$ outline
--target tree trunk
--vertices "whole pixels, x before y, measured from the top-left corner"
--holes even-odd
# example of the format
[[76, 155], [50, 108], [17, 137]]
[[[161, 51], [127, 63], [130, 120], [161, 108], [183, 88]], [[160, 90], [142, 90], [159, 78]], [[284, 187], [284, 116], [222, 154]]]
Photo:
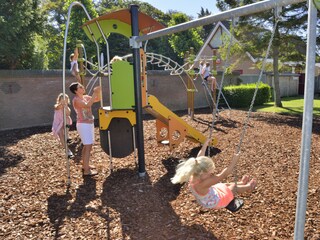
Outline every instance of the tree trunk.
[[279, 75], [278, 66], [279, 48], [279, 44], [277, 44], [279, 33], [277, 28], [276, 33], [275, 40], [273, 46], [273, 68], [274, 76], [273, 81], [274, 99], [274, 106], [278, 107], [282, 107], [282, 104], [280, 96], [280, 90]]

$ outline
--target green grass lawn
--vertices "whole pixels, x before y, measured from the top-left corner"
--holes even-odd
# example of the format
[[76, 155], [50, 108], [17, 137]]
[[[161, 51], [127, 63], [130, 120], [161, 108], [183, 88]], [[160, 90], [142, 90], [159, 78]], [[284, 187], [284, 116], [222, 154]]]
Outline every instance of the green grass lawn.
[[[254, 110], [264, 112], [269, 112], [287, 114], [303, 114], [304, 101], [303, 96], [300, 96], [296, 97], [289, 97], [281, 98], [282, 104], [283, 105], [280, 109], [280, 107], [274, 107], [274, 102], [269, 102], [261, 106], [256, 106], [255, 105]], [[314, 99], [313, 108], [313, 114], [317, 116], [320, 116], [320, 99], [319, 97]]]

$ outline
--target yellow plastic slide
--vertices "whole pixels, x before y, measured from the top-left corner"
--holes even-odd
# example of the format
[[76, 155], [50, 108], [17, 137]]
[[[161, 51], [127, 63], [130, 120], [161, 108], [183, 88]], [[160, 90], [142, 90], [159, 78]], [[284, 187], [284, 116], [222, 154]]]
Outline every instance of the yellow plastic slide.
[[[148, 101], [149, 105], [147, 105], [144, 109], [149, 113], [155, 117], [155, 118], [168, 125], [169, 119], [173, 119], [177, 121], [186, 128], [186, 138], [191, 141], [196, 142], [198, 142], [202, 144], [204, 143], [207, 137], [205, 136], [200, 132], [191, 126], [174, 113], [165, 106], [162, 104], [160, 102], [155, 96], [151, 95], [148, 96]], [[216, 138], [214, 138], [211, 143], [211, 146], [215, 145], [217, 142]]]

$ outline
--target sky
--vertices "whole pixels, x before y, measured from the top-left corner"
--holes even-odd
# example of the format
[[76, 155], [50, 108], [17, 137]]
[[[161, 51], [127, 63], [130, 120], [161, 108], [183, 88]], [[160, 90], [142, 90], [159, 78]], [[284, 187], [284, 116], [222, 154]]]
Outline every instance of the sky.
[[216, 0], [141, 0], [139, 1], [146, 2], [157, 8], [165, 13], [166, 13], [170, 10], [174, 10], [185, 13], [186, 14], [195, 18], [199, 17], [198, 16], [198, 12], [199, 14], [202, 6], [204, 9], [208, 9], [211, 13], [212, 14], [217, 13], [219, 12], [216, 7]]

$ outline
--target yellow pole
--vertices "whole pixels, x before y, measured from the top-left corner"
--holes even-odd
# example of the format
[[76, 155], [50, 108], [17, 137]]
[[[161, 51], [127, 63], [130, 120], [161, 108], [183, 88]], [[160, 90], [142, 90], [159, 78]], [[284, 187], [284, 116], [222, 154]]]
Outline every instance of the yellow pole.
[[[217, 81], [217, 53], [216, 49], [213, 49], [212, 63], [213, 68], [211, 74], [212, 72], [212, 76], [216, 78], [216, 81]], [[212, 90], [213, 106], [217, 105], [216, 104], [216, 82], [215, 83], [212, 83]]]
[[187, 93], [188, 99], [188, 113], [192, 120], [194, 117], [194, 96], [195, 90], [193, 82], [193, 80], [195, 76], [194, 70], [189, 68], [193, 67], [192, 66], [195, 58], [194, 51], [193, 47], [190, 48], [190, 54], [188, 51], [187, 54], [188, 54], [186, 59], [188, 60], [187, 68], [191, 70], [188, 73], [190, 77], [188, 77], [187, 87], [188, 87]]
[[84, 68], [84, 60], [85, 62], [83, 51], [82, 45], [82, 41], [81, 40], [77, 40], [77, 42], [76, 46], [78, 49], [79, 56], [78, 57], [79, 68], [80, 82], [84, 87], [86, 87], [85, 84], [85, 76], [86, 72]]

